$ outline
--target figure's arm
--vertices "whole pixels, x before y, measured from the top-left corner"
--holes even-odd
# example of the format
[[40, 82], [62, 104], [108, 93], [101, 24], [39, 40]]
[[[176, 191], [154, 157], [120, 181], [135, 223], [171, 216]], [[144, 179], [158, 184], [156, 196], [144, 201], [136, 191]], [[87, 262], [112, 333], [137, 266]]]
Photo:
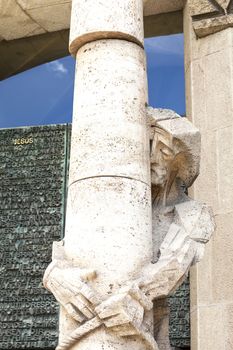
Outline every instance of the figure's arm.
[[175, 212], [174, 221], [170, 226], [168, 231], [160, 248], [160, 258], [156, 264], [151, 264], [145, 268], [138, 283], [140, 288], [147, 297], [151, 300], [158, 298], [165, 297], [169, 295], [178, 288], [185, 278], [192, 264], [193, 264], [199, 261], [203, 255], [205, 244], [210, 240], [215, 228], [212, 211], [207, 205], [201, 204], [195, 201], [192, 200], [175, 205]]
[[202, 243], [198, 243], [189, 238], [185, 231], [180, 227], [175, 224], [172, 224], [161, 247], [161, 254], [157, 264], [151, 264], [144, 269], [138, 282], [139, 287], [144, 294], [152, 301], [157, 298], [166, 297], [176, 290], [186, 277], [190, 267], [195, 259], [196, 254]]
[[82, 269], [73, 266], [69, 261], [65, 255], [64, 246], [59, 242], [55, 242], [53, 249], [53, 260], [45, 271], [43, 282], [45, 288], [52, 292], [57, 301], [63, 306], [69, 315], [71, 317], [80, 323], [91, 318], [95, 315], [94, 308], [100, 303], [100, 299], [95, 291], [94, 292], [87, 282], [92, 280], [96, 277], [96, 273], [94, 270]]

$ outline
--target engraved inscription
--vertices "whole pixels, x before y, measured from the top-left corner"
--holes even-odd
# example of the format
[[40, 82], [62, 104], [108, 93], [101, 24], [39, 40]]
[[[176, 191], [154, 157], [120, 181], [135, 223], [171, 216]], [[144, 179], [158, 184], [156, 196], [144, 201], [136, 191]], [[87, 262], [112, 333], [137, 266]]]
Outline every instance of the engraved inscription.
[[190, 337], [190, 290], [189, 279], [187, 279], [181, 286], [174, 294], [174, 295], [169, 298], [170, 314], [170, 330], [169, 328], [170, 336], [170, 342], [171, 346], [181, 348], [185, 348], [190, 347], [190, 342], [191, 344]]
[[33, 138], [31, 137], [27, 138], [22, 138], [13, 140], [14, 145], [21, 145], [32, 144], [33, 142]]
[[52, 242], [60, 239], [63, 235], [64, 203], [66, 179], [67, 126], [63, 125], [1, 130], [0, 145], [0, 276], [1, 291], [0, 296], [0, 349], [54, 349], [57, 344], [58, 305], [52, 295], [42, 287], [42, 280], [43, 274], [51, 259]]

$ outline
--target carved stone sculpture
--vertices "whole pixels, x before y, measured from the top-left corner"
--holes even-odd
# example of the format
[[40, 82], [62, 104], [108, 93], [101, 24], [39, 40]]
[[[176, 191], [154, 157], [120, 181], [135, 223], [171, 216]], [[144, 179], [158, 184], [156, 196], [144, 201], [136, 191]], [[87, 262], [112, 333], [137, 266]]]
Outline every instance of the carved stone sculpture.
[[[171, 110], [162, 110], [149, 108], [148, 112], [150, 120], [151, 130], [151, 162], [152, 184], [152, 207], [154, 262], [159, 261], [163, 255], [168, 253], [168, 247], [166, 242], [173, 242], [174, 248], [172, 248], [171, 256], [176, 257], [178, 260], [183, 261], [179, 268], [187, 269], [181, 280], [177, 280], [177, 284], [174, 283], [174, 290], [180, 285], [189, 269], [190, 265], [200, 260], [204, 250], [204, 244], [207, 243], [214, 229], [214, 224], [211, 209], [205, 205], [197, 202], [187, 196], [187, 190], [195, 180], [199, 173], [200, 153], [200, 133], [186, 118], [182, 118]], [[155, 336], [161, 350], [166, 350], [170, 349], [169, 335], [169, 311], [165, 298], [164, 301], [160, 301], [159, 313], [155, 308], [154, 312], [155, 330]], [[179, 247], [177, 252], [175, 252], [175, 244]], [[162, 299], [172, 291], [167, 291]], [[184, 241], [184, 251], [182, 247], [182, 238]], [[173, 235], [177, 238], [173, 241]]]
[[153, 310], [153, 301], [157, 299], [164, 299], [172, 293], [182, 282], [188, 273], [190, 266], [200, 260], [204, 251], [204, 246], [209, 240], [214, 229], [214, 224], [210, 208], [193, 200], [187, 196], [186, 191], [193, 183], [199, 172], [200, 148], [200, 135], [198, 131], [190, 122], [171, 111], [148, 108], [148, 123], [150, 127], [151, 153], [151, 165], [153, 236], [153, 260], [136, 275], [108, 297], [99, 295], [93, 287], [93, 281], [98, 273], [98, 271], [80, 268], [79, 264], [66, 255], [66, 246], [64, 242], [54, 243], [53, 260], [47, 269], [44, 276], [44, 284], [54, 295], [57, 300], [76, 323], [77, 329], [60, 340], [57, 350], [65, 350], [78, 343], [84, 336], [100, 327], [105, 327], [106, 331], [120, 337], [138, 336], [146, 344], [146, 348], [156, 350], [169, 350], [168, 331], [161, 335], [165, 330], [164, 323], [168, 317], [165, 309], [160, 320], [154, 309], [156, 324], [154, 337], [150, 322], [147, 322], [147, 315]]

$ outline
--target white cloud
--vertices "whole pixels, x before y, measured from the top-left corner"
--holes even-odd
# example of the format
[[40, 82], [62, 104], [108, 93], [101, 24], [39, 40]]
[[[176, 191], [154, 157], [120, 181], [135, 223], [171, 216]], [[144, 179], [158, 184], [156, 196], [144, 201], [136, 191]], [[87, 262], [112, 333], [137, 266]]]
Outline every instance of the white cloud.
[[149, 38], [145, 40], [145, 47], [149, 53], [157, 53], [175, 55], [179, 56], [183, 56], [184, 54], [184, 48], [183, 35], [177, 35], [165, 36], [163, 37]]
[[63, 75], [68, 73], [68, 71], [64, 64], [60, 62], [58, 61], [60, 60], [55, 60], [57, 61], [50, 62], [46, 64], [46, 65], [48, 69], [49, 70], [53, 72], [60, 74], [58, 75]]

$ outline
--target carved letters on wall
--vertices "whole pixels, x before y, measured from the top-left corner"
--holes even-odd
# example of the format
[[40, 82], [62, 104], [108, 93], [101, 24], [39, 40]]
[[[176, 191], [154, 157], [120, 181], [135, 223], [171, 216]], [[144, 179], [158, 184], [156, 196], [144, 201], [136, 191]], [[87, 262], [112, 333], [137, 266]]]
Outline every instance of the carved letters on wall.
[[58, 313], [59, 308], [55, 299], [42, 286], [42, 276], [44, 271], [51, 259], [51, 246], [53, 241], [62, 238], [65, 181], [66, 167], [66, 155], [68, 130], [66, 125], [9, 129], [1, 130], [0, 145], [0, 282], [1, 286], [0, 299], [0, 349], [54, 349], [57, 343], [58, 333], [57, 329]]
[[169, 321], [169, 333], [170, 343], [172, 347], [177, 348], [183, 348], [187, 349], [191, 346], [190, 323], [190, 288], [189, 279], [187, 279], [173, 295], [169, 299], [170, 318]]
[[203, 37], [220, 31], [229, 27], [233, 27], [233, 0], [190, 0], [191, 15], [193, 20], [193, 24], [195, 32], [198, 37]]

